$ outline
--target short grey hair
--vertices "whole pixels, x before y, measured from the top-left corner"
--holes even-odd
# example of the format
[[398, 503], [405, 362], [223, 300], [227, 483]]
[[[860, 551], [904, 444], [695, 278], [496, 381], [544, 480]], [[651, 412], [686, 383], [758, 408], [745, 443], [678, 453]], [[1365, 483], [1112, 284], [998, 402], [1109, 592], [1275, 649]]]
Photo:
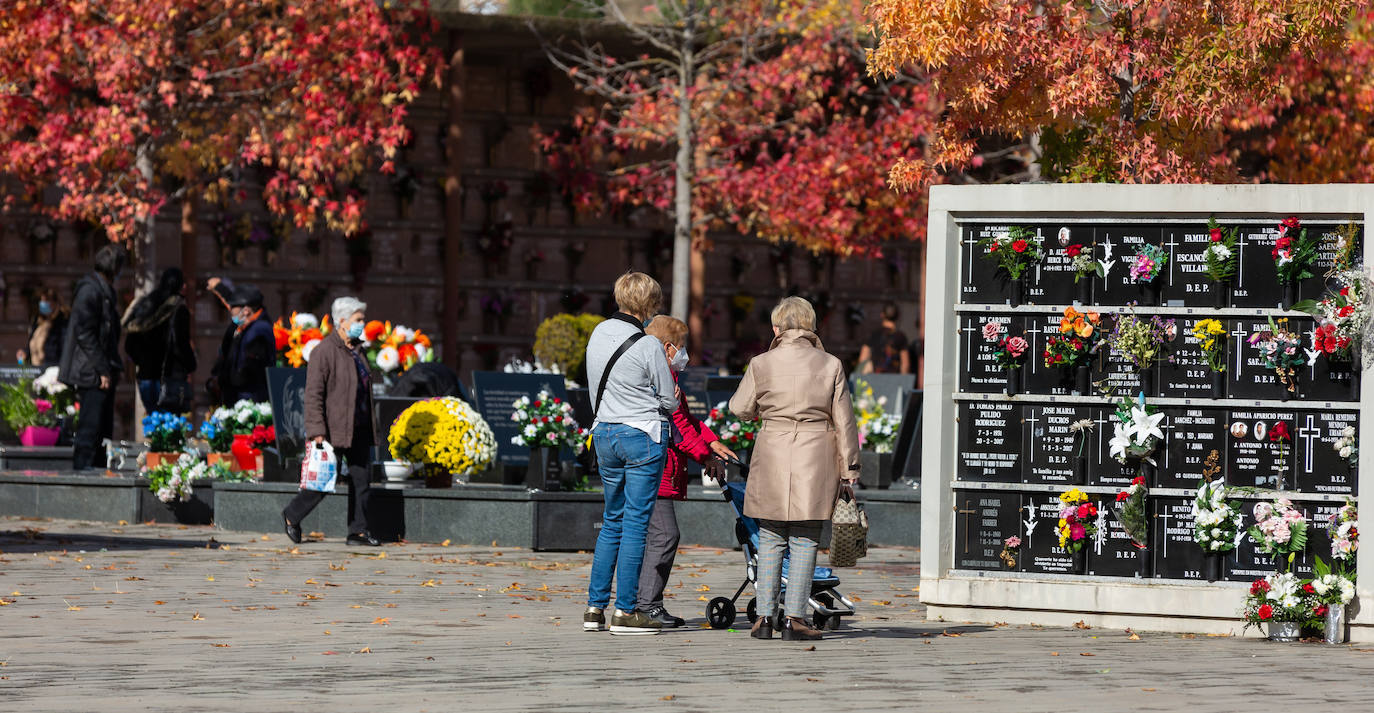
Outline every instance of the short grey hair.
[[781, 331], [786, 331], [794, 329], [803, 329], [814, 332], [816, 325], [816, 315], [813, 307], [806, 299], [796, 296], [790, 296], [781, 300], [771, 313], [771, 323]]
[[355, 313], [360, 311], [365, 312], [367, 309], [367, 304], [352, 296], [344, 296], [338, 298], [333, 301], [331, 309], [331, 316], [334, 323], [337, 324], [350, 317]]

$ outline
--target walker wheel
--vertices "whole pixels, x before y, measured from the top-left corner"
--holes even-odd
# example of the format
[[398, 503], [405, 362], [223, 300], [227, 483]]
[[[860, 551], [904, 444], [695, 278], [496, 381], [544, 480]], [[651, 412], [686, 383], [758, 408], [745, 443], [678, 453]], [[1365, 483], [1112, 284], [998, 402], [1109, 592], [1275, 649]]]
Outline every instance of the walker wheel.
[[708, 603], [706, 614], [709, 625], [714, 629], [726, 629], [733, 625], [736, 617], [736, 611], [734, 603], [728, 598], [722, 597], [716, 597]]
[[748, 620], [751, 626], [755, 623], [758, 617], [757, 610], [757, 598], [751, 598], [748, 603], [746, 612]]

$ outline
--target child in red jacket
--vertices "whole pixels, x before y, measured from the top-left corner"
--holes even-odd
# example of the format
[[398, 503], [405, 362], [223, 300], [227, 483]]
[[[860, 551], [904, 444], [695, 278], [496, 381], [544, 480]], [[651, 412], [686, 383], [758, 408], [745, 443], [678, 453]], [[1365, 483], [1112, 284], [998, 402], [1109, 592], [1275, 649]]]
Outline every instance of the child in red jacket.
[[[680, 537], [674, 506], [675, 501], [686, 499], [687, 457], [702, 464], [710, 476], [724, 481], [724, 459], [735, 459], [735, 454], [721, 443], [715, 435], [691, 414], [679, 389], [678, 396], [679, 406], [672, 416], [672, 443], [667, 452], [659, 493], [647, 531], [645, 550], [638, 591], [638, 609], [667, 628], [682, 627], [685, 621], [668, 613], [663, 604], [664, 589], [672, 570]], [[645, 331], [662, 342], [675, 378], [688, 364], [688, 356], [685, 348], [688, 326], [680, 320], [663, 314], [654, 318]]]

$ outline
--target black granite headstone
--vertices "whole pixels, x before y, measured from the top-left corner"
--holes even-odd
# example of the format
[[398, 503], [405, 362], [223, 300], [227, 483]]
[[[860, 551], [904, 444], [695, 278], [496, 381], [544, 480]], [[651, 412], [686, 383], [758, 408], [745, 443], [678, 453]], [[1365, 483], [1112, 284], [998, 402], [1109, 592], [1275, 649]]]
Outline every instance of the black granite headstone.
[[999, 558], [1007, 537], [1020, 534], [1020, 495], [1015, 493], [988, 491], [955, 491], [955, 567], [959, 569], [994, 570], [1008, 569]]
[[1026, 461], [1024, 472], [1024, 482], [1040, 484], [1073, 484], [1080, 449], [1086, 452], [1087, 447], [1070, 428], [1077, 420], [1090, 418], [1090, 409], [1085, 406], [1028, 404], [1022, 407], [1023, 433], [1023, 451]]
[[498, 445], [498, 460], [502, 465], [523, 466], [529, 463], [529, 447], [514, 444], [513, 440], [520, 432], [523, 426], [512, 421], [511, 417], [514, 412], [514, 402], [522, 396], [528, 396], [532, 401], [542, 389], [558, 399], [566, 398], [565, 382], [560, 374], [526, 374], [476, 371], [473, 376], [479, 411], [492, 430]]
[[[1277, 570], [1279, 560], [1286, 560], [1289, 555], [1280, 553], [1272, 555], [1264, 553], [1253, 539], [1247, 533], [1226, 563], [1225, 578], [1232, 581], [1251, 581], [1265, 576]], [[1311, 577], [1313, 564], [1311, 553], [1316, 552], [1329, 562], [1329, 540], [1322, 546], [1326, 549], [1320, 551], [1314, 550], [1312, 539], [1319, 536], [1316, 531], [1326, 527], [1325, 520], [1313, 521], [1312, 516], [1316, 510], [1311, 503], [1294, 502], [1293, 506], [1308, 518], [1308, 544], [1304, 550], [1294, 554], [1291, 563], [1291, 570], [1300, 577]], [[1261, 501], [1245, 500], [1242, 508], [1243, 528], [1247, 529], [1256, 523], [1253, 510], [1256, 503]]]
[[1237, 256], [1237, 272], [1232, 289], [1232, 305], [1236, 307], [1259, 307], [1274, 308], [1281, 302], [1284, 291], [1283, 286], [1278, 283], [1275, 264], [1271, 254], [1278, 236], [1277, 221], [1272, 224], [1241, 224], [1236, 250]]
[[967, 304], [1005, 304], [1010, 297], [1010, 281], [1008, 275], [998, 267], [998, 263], [987, 256], [987, 251], [976, 243], [979, 239], [1007, 233], [1013, 226], [1006, 225], [965, 224], [961, 230], [961, 252], [960, 269], [962, 274], [961, 301]]
[[[1109, 444], [1115, 433], [1114, 405], [1092, 407], [1091, 412], [1095, 427], [1091, 435], [1091, 449], [1088, 466], [1089, 482], [1094, 485], [1105, 485], [1123, 487], [1127, 486], [1140, 474], [1141, 460], [1136, 458], [1126, 458], [1124, 463], [1112, 457]], [[1161, 424], [1161, 429], [1167, 438], [1160, 442], [1152, 456], [1158, 463], [1168, 446], [1169, 423], [1167, 417]]]
[[965, 481], [1017, 483], [1022, 481], [1021, 405], [998, 402], [964, 402], [959, 405], [959, 425], [958, 430], [959, 456], [957, 479]]
[[[1228, 451], [1227, 484], [1235, 486], [1269, 488], [1278, 487], [1281, 478], [1284, 488], [1294, 488], [1293, 445], [1292, 439], [1296, 414], [1292, 411], [1254, 410], [1237, 409], [1230, 412]], [[1290, 436], [1285, 442], [1272, 440], [1275, 424], [1286, 423]]]
[[1158, 578], [1181, 579], [1203, 579], [1204, 554], [1193, 537], [1192, 498], [1159, 497], [1151, 500], [1153, 519], [1151, 523], [1151, 541], [1154, 552], [1154, 576]]
[[[1337, 223], [1316, 223], [1306, 226], [1310, 236], [1319, 238], [1321, 242], [1312, 270], [1314, 276], [1300, 282], [1300, 294], [1302, 299], [1319, 299], [1327, 289], [1329, 284], [1325, 276], [1336, 264], [1338, 238], [1345, 225]], [[1356, 225], [1355, 230], [1355, 254], [1357, 264], [1362, 256], [1363, 227]]]
[[1158, 459], [1159, 466], [1156, 470], [1155, 487], [1178, 488], [1195, 488], [1201, 479], [1205, 461], [1214, 449], [1218, 454], [1217, 466], [1225, 468], [1227, 462], [1228, 430], [1229, 424], [1227, 411], [1219, 409], [1180, 407], [1165, 409], [1168, 435], [1167, 447], [1162, 450]]
[[1026, 394], [1040, 394], [1066, 395], [1071, 393], [1075, 386], [1075, 369], [1071, 367], [1047, 367], [1044, 362], [1044, 352], [1050, 338], [1060, 335], [1059, 325], [1062, 314], [1052, 314], [1025, 318], [1023, 335], [1029, 344], [1028, 355], [1022, 368], [1022, 386]]
[[1334, 445], [1341, 437], [1343, 429], [1348, 426], [1357, 427], [1359, 415], [1357, 411], [1323, 411], [1298, 411], [1293, 431], [1295, 471], [1295, 489], [1303, 492], [1352, 495], [1356, 493], [1357, 482], [1356, 469], [1340, 456]]
[[[1229, 386], [1229, 397], [1241, 399], [1267, 399], [1276, 400], [1284, 397], [1285, 389], [1275, 371], [1267, 368], [1258, 346], [1249, 344], [1250, 335], [1269, 330], [1268, 320], [1254, 319], [1233, 320], [1230, 324], [1233, 347], [1231, 357], [1233, 361]], [[1303, 338], [1303, 347], [1310, 347], [1310, 332], [1312, 328], [1312, 319], [1294, 318], [1288, 321], [1287, 329]], [[1306, 397], [1312, 383], [1311, 367], [1296, 370], [1297, 395], [1290, 394], [1290, 398]]]
[[[1112, 256], [1102, 261], [1110, 266], [1104, 279], [1098, 280], [1105, 288], [1099, 298], [1103, 304], [1120, 305], [1146, 302], [1150, 293], [1144, 283], [1136, 282], [1130, 273], [1137, 254], [1143, 244], [1161, 245], [1164, 231], [1158, 226], [1144, 224], [1095, 225], [1095, 233], [1100, 253], [1105, 254], [1109, 248]], [[1156, 278], [1161, 290], [1168, 296], [1167, 270]]]
[[922, 435], [923, 390], [908, 390], [904, 398], [905, 409], [894, 449], [894, 479], [920, 480], [922, 451]]
[[[1146, 379], [1142, 376], [1142, 372], [1133, 361], [1112, 350], [1103, 348], [1093, 379], [1105, 382], [1106, 387], [1110, 392], [1119, 396], [1136, 396], [1144, 390]], [[1151, 367], [1147, 371], [1152, 372], [1150, 381], [1158, 383], [1158, 367]], [[1149, 397], [1157, 394], [1153, 388], [1144, 394]]]
[[[1314, 356], [1309, 353], [1309, 366], [1305, 371], [1300, 373], [1300, 392], [1304, 399], [1318, 401], [1359, 401], [1351, 393], [1351, 381], [1355, 364], [1349, 359], [1331, 358], [1326, 355], [1318, 355]], [[1311, 331], [1303, 335], [1305, 339], [1305, 347], [1311, 345]]]
[[1115, 498], [1103, 496], [1096, 501], [1100, 513], [1104, 514], [1099, 529], [1100, 537], [1095, 540], [1087, 555], [1087, 574], [1102, 576], [1133, 577], [1138, 573], [1139, 556], [1149, 556], [1152, 550], [1138, 548], [1130, 536], [1123, 527], [1115, 511]]
[[304, 451], [306, 441], [304, 397], [307, 368], [269, 367], [267, 371], [269, 398], [272, 411], [277, 448], [284, 458], [296, 457]]
[[1208, 279], [1203, 253], [1210, 244], [1210, 232], [1205, 222], [1187, 224], [1173, 224], [1163, 226], [1165, 246], [1171, 253], [1165, 276], [1169, 283], [1167, 305], [1174, 306], [1212, 307], [1214, 303], [1214, 291], [1220, 286]]
[[[999, 348], [996, 343], [984, 339], [982, 332], [984, 325], [993, 322], [1001, 324], [1006, 335], [1014, 336], [1023, 334], [1023, 319], [1007, 314], [979, 314], [975, 315], [961, 315], [960, 320], [960, 390], [966, 392], [1001, 393], [1006, 390], [1009, 376], [1020, 377], [1020, 373], [1012, 374], [1013, 370], [1004, 369], [994, 357]], [[1033, 354], [1027, 353], [1022, 360], [1033, 358]], [[1025, 370], [1024, 360], [1020, 370]]]
[[1073, 573], [1073, 554], [1059, 547], [1058, 535], [1055, 529], [1059, 518], [1060, 503], [1057, 496], [1052, 494], [1026, 494], [1022, 498], [1023, 525], [1024, 529], [1021, 566], [1023, 572], [1067, 574]]
[[[1071, 261], [1058, 241], [1059, 227], [1050, 225], [1028, 226], [1041, 236], [1044, 253], [1044, 258], [1027, 273], [1026, 302], [1041, 305], [1071, 304], [1078, 296], [1077, 286], [1074, 282], [1075, 272], [1072, 268]], [[1091, 247], [1090, 237], [1088, 242], [1084, 249]]]
[[44, 369], [36, 366], [13, 364], [0, 365], [0, 384], [11, 385], [17, 384], [21, 381], [35, 379], [43, 373]]
[[678, 385], [687, 401], [689, 408], [693, 414], [700, 418], [704, 418], [712, 405], [708, 401], [708, 395], [707, 382], [709, 377], [718, 375], [719, 370], [714, 367], [688, 367], [681, 372], [679, 376]]
[[[1173, 361], [1160, 364], [1157, 370], [1157, 392], [1160, 396], [1180, 398], [1211, 398], [1213, 373], [1201, 348], [1200, 340], [1192, 334], [1193, 326], [1207, 317], [1189, 317], [1176, 319], [1177, 337], [1169, 346]], [[1229, 333], [1231, 328], [1226, 320], [1220, 320]]]
[[390, 451], [389, 438], [390, 429], [402, 412], [411, 405], [426, 399], [405, 397], [376, 397], [373, 402], [376, 413], [375, 421], [379, 430], [377, 436], [380, 450], [391, 460], [397, 460], [396, 455]]

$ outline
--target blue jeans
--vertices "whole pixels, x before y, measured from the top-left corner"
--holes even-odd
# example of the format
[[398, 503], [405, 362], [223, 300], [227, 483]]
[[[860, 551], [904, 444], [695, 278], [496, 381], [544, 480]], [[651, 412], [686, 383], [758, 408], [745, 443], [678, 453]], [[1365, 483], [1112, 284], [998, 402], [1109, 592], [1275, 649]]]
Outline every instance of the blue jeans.
[[588, 606], [605, 609], [609, 602], [613, 575], [616, 582], [616, 608], [627, 613], [636, 609], [639, 582], [645, 547], [646, 533], [659, 489], [669, 435], [666, 423], [662, 427], [659, 443], [654, 443], [646, 433], [625, 424], [599, 424], [593, 432], [605, 502], [602, 528], [598, 536], [589, 583]]

